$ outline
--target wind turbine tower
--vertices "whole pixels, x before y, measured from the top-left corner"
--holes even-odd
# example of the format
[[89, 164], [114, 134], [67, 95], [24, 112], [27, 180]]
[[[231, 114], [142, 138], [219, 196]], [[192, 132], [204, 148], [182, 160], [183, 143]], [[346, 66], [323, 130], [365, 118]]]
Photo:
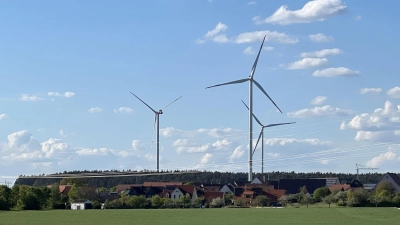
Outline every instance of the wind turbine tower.
[[[261, 170], [261, 174], [263, 174], [264, 164], [264, 128], [272, 127], [277, 126], [292, 124], [297, 123], [295, 122], [281, 123], [273, 124], [263, 125], [257, 117], [253, 114], [253, 116], [254, 118], [261, 127], [261, 130], [258, 138], [256, 144], [252, 153], [253, 156], [254, 154], [256, 149], [260, 140], [261, 140], [261, 155], [262, 161]], [[245, 105], [248, 110], [249, 108], [242, 99], [243, 104]]]
[[280, 109], [272, 99], [257, 81], [253, 78], [256, 68], [261, 51], [266, 37], [265, 35], [261, 45], [255, 61], [251, 70], [249, 77], [247, 78], [242, 79], [229, 82], [206, 87], [206, 89], [220, 86], [232, 84], [243, 83], [247, 81], [249, 81], [249, 148], [248, 159], [249, 157], [248, 166], [248, 181], [252, 181], [252, 154], [253, 146], [252, 141], [253, 137], [252, 134], [253, 122], [252, 118], [253, 112], [253, 83], [265, 94], [281, 113], [283, 112]]
[[157, 164], [157, 172], [159, 172], [159, 115], [163, 114], [163, 110], [169, 106], [173, 103], [181, 98], [183, 96], [181, 96], [170, 103], [158, 111], [157, 111], [150, 107], [147, 103], [142, 100], [137, 96], [131, 92], [129, 92], [133, 95], [144, 104], [151, 110], [154, 112], [155, 116], [156, 135], [156, 146]]

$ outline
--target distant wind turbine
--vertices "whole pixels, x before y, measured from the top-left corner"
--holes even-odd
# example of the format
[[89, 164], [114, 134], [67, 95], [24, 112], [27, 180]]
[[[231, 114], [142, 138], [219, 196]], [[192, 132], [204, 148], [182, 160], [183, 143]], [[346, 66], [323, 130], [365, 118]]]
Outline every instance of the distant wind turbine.
[[156, 111], [152, 108], [146, 103], [137, 96], [131, 92], [129, 92], [133, 95], [150, 109], [155, 113], [155, 117], [156, 133], [156, 139], [157, 145], [156, 143], [157, 153], [157, 172], [159, 172], [159, 115], [163, 113], [162, 109], [163, 110], [169, 106], [173, 103], [181, 98], [183, 96], [181, 96], [170, 103], [158, 111]]
[[209, 88], [238, 83], [243, 83], [247, 81], [249, 81], [249, 156], [248, 154], [249, 160], [248, 177], [248, 181], [252, 181], [252, 145], [252, 128], [253, 100], [253, 83], [265, 94], [281, 113], [283, 112], [280, 109], [272, 99], [257, 81], [253, 78], [256, 68], [261, 51], [266, 37], [265, 35], [261, 45], [255, 61], [251, 70], [249, 77], [244, 79], [237, 80], [225, 83], [215, 85], [207, 87], [206, 89]]
[[[253, 116], [254, 118], [261, 127], [261, 130], [258, 138], [256, 144], [252, 153], [253, 156], [260, 140], [261, 139], [262, 162], [261, 170], [261, 174], [263, 174], [264, 164], [264, 128], [272, 127], [277, 126], [292, 124], [297, 123], [295, 122], [281, 123], [273, 124], [263, 125], [257, 117], [253, 114]], [[243, 104], [249, 109], [249, 108], [242, 99]]]

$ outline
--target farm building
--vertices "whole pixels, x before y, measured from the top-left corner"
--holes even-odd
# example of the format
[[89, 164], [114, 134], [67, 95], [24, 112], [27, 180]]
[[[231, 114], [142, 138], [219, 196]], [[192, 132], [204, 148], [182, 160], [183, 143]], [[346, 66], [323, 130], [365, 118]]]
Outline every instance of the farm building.
[[80, 210], [93, 209], [93, 206], [91, 201], [89, 200], [76, 200], [71, 203], [71, 209], [74, 210]]

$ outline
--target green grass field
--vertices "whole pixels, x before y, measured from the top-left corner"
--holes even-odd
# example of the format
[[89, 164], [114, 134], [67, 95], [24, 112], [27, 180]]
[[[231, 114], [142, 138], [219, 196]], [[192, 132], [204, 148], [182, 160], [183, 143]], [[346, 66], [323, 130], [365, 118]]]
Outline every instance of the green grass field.
[[21, 225], [25, 224], [34, 225], [56, 225], [69, 224], [67, 225], [82, 224], [138, 224], [142, 225], [169, 224], [173, 225], [217, 224], [292, 224], [350, 224], [354, 225], [377, 224], [381, 225], [400, 224], [400, 210], [396, 208], [286, 208], [282, 209], [266, 208], [251, 208], [235, 209], [223, 208], [221, 209], [170, 209], [148, 210], [143, 209], [137, 210], [93, 210], [79, 211], [65, 210], [5, 212], [0, 212], [0, 224], [14, 225]]

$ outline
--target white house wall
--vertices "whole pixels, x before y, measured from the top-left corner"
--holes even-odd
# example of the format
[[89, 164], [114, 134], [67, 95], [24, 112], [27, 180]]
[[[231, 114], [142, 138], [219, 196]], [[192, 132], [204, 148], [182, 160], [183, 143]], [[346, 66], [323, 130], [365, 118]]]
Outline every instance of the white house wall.
[[384, 181], [386, 181], [390, 182], [393, 186], [395, 188], [396, 192], [400, 192], [400, 188], [398, 184], [394, 181], [390, 175], [387, 174], [385, 175], [384, 176], [378, 184]]

